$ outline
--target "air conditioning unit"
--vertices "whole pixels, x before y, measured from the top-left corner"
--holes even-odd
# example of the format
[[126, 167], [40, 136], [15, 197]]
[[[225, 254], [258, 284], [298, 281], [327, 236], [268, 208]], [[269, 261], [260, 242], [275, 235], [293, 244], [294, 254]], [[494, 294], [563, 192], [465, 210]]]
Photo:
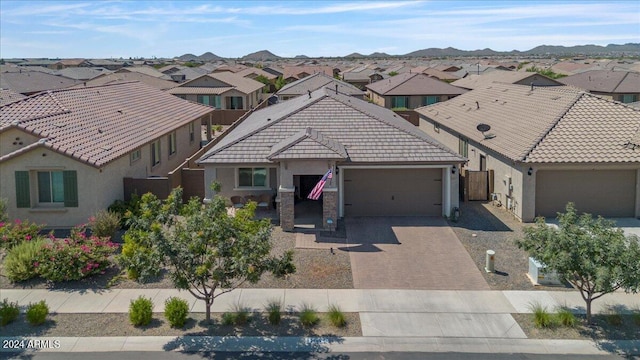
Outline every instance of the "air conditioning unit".
[[529, 257], [529, 271], [527, 275], [530, 279], [534, 285], [563, 285], [559, 275], [554, 271], [547, 270], [545, 265], [543, 265], [537, 260], [532, 257]]

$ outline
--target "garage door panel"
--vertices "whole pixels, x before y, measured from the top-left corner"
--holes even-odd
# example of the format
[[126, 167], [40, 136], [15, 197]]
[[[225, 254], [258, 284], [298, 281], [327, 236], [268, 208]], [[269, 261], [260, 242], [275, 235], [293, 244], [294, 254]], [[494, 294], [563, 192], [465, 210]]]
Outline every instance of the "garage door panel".
[[612, 171], [608, 170], [588, 171], [578, 170], [568, 171], [547, 171], [541, 170], [536, 173], [536, 215], [555, 217], [558, 212], [564, 212], [567, 202], [574, 202], [578, 211], [606, 217], [631, 217], [635, 214], [636, 182], [636, 170], [620, 170]]
[[347, 169], [344, 173], [344, 206], [346, 216], [388, 216], [393, 215], [400, 216], [417, 215], [440, 216], [442, 209], [442, 194], [441, 169], [395, 169], [391, 170], [369, 169]]

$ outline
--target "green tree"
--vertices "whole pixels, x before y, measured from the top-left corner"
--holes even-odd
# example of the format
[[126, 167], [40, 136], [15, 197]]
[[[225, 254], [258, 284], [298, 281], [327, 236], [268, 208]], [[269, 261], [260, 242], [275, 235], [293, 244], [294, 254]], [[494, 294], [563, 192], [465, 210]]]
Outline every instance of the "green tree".
[[152, 241], [167, 267], [175, 288], [187, 290], [198, 299], [205, 301], [207, 322], [211, 320], [211, 307], [217, 297], [238, 287], [247, 282], [257, 282], [265, 272], [271, 272], [278, 277], [294, 272], [295, 268], [292, 262], [292, 252], [287, 252], [281, 257], [271, 256], [271, 225], [268, 219], [256, 220], [254, 216], [255, 212], [255, 202], [237, 211], [234, 216], [228, 215], [224, 199], [217, 196], [209, 203], [203, 205], [200, 199], [194, 198], [182, 207], [179, 202], [182, 197], [182, 190], [178, 188], [161, 204], [159, 214], [149, 227]]
[[276, 79], [275, 83], [275, 87], [276, 91], [279, 90], [287, 84], [282, 76], [280, 76]]
[[566, 280], [578, 289], [586, 304], [587, 322], [591, 323], [591, 305], [593, 301], [608, 293], [621, 289], [636, 293], [640, 288], [640, 244], [637, 236], [625, 236], [624, 232], [612, 222], [601, 217], [594, 218], [589, 214], [579, 215], [573, 203], [567, 203], [566, 212], [558, 214], [559, 224], [557, 228], [548, 226], [542, 218], [538, 218], [535, 226], [526, 228], [524, 238], [516, 241], [517, 246], [527, 251], [550, 269], [562, 274]]
[[387, 74], [391, 77], [398, 75], [399, 73], [395, 71], [392, 71]]
[[528, 68], [527, 67], [526, 72], [535, 72], [544, 76], [548, 77], [552, 79], [556, 79], [564, 77], [568, 76], [567, 75], [561, 74], [556, 73], [549, 69], [542, 69], [535, 66], [532, 66]]

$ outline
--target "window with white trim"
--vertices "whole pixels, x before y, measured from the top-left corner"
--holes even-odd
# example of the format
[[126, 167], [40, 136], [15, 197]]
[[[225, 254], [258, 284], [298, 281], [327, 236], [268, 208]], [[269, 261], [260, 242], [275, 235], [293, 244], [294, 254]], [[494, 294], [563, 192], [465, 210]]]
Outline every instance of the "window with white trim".
[[261, 167], [263, 168], [237, 168], [237, 187], [240, 188], [268, 187], [268, 173], [269, 173], [267, 168]]

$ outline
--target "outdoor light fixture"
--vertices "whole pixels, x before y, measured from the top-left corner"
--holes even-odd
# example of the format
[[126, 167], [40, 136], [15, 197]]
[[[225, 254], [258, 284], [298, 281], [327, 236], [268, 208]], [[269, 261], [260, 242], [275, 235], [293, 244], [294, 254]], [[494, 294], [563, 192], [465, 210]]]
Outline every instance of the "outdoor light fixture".
[[530, 167], [528, 170], [527, 174], [530, 176], [532, 175], [533, 171], [534, 170]]
[[452, 167], [451, 173], [455, 175], [456, 173], [456, 167]]

